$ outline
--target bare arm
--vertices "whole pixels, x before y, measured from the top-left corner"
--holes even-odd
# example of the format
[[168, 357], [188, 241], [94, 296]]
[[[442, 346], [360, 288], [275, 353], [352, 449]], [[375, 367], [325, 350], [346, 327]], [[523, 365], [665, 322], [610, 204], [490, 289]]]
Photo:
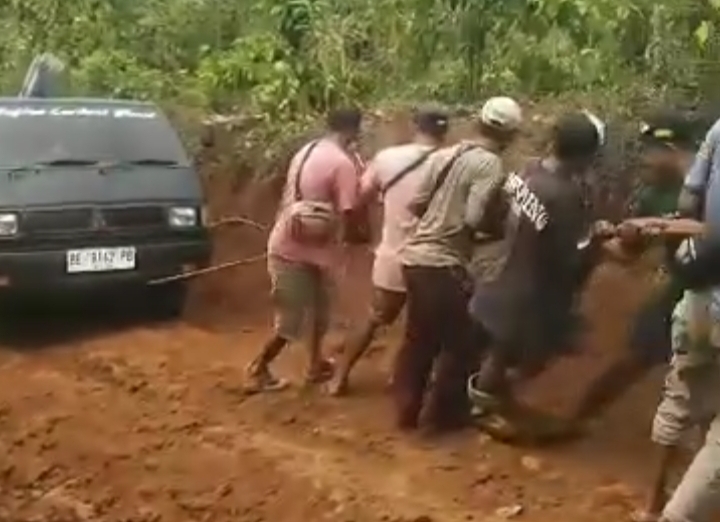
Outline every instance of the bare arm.
[[360, 187], [357, 204], [358, 207], [363, 207], [371, 203], [373, 199], [377, 197], [381, 187], [377, 169], [377, 155], [368, 165], [361, 178]]

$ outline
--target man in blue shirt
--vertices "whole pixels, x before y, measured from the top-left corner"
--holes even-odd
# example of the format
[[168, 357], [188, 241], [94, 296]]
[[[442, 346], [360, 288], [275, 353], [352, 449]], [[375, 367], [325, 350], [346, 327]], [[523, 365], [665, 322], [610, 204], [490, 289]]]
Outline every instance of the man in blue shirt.
[[[648, 512], [643, 520], [651, 520], [663, 498], [662, 491], [667, 471], [684, 432], [701, 422], [708, 431], [704, 446], [696, 455], [678, 487], [662, 511], [661, 522], [711, 522], [720, 510], [720, 400], [720, 286], [711, 286], [707, 291], [703, 288], [686, 292], [673, 317], [673, 359], [666, 383], [666, 389], [653, 424], [653, 439], [661, 448], [660, 468]], [[686, 178], [679, 203], [680, 213], [704, 221], [706, 238], [714, 238], [720, 229], [720, 119], [709, 131]], [[714, 262], [706, 265], [713, 270], [720, 270], [720, 266]], [[707, 294], [709, 303], [703, 303]]]

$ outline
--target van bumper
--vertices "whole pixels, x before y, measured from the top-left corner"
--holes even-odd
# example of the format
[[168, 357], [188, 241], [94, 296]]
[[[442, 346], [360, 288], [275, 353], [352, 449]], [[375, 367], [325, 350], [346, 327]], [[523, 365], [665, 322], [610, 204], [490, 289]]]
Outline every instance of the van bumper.
[[143, 286], [153, 279], [176, 275], [208, 266], [212, 251], [209, 238], [163, 241], [136, 245], [117, 243], [107, 246], [112, 247], [134, 246], [135, 250], [135, 268], [97, 272], [68, 273], [68, 251], [76, 248], [64, 249], [57, 248], [19, 252], [7, 251], [0, 251], [0, 292], [4, 293], [88, 290], [127, 286]]

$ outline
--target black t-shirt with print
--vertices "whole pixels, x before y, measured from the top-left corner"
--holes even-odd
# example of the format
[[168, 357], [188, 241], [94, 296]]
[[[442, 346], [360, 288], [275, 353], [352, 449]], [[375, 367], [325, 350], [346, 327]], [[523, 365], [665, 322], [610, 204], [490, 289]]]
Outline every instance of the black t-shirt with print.
[[506, 225], [505, 240], [506, 254], [504, 264], [495, 279], [477, 283], [470, 305], [470, 313], [492, 336], [494, 340], [511, 348], [537, 356], [544, 352], [562, 349], [565, 335], [574, 322], [572, 312], [578, 284], [578, 272], [583, 262], [583, 251], [577, 247], [583, 242], [587, 226], [581, 191], [577, 184], [569, 177], [550, 171], [539, 161], [533, 161], [521, 173], [509, 175], [503, 190], [511, 205]]

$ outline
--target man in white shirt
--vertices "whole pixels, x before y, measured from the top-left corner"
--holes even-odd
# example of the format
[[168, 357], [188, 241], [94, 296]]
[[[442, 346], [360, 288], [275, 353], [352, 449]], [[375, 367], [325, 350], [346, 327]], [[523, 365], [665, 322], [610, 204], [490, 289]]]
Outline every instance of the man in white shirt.
[[355, 364], [365, 352], [375, 336], [378, 329], [393, 324], [405, 305], [406, 292], [399, 252], [414, 228], [417, 219], [408, 208], [422, 178], [421, 173], [431, 155], [444, 143], [449, 127], [449, 116], [445, 111], [431, 106], [417, 111], [414, 118], [415, 136], [413, 142], [384, 149], [377, 153], [362, 177], [361, 198], [365, 203], [378, 196], [382, 199], [383, 209], [382, 236], [376, 249], [372, 275], [372, 281], [374, 289], [371, 313], [363, 327], [346, 341], [344, 355], [328, 390], [331, 395], [341, 396], [347, 393], [350, 374]]

